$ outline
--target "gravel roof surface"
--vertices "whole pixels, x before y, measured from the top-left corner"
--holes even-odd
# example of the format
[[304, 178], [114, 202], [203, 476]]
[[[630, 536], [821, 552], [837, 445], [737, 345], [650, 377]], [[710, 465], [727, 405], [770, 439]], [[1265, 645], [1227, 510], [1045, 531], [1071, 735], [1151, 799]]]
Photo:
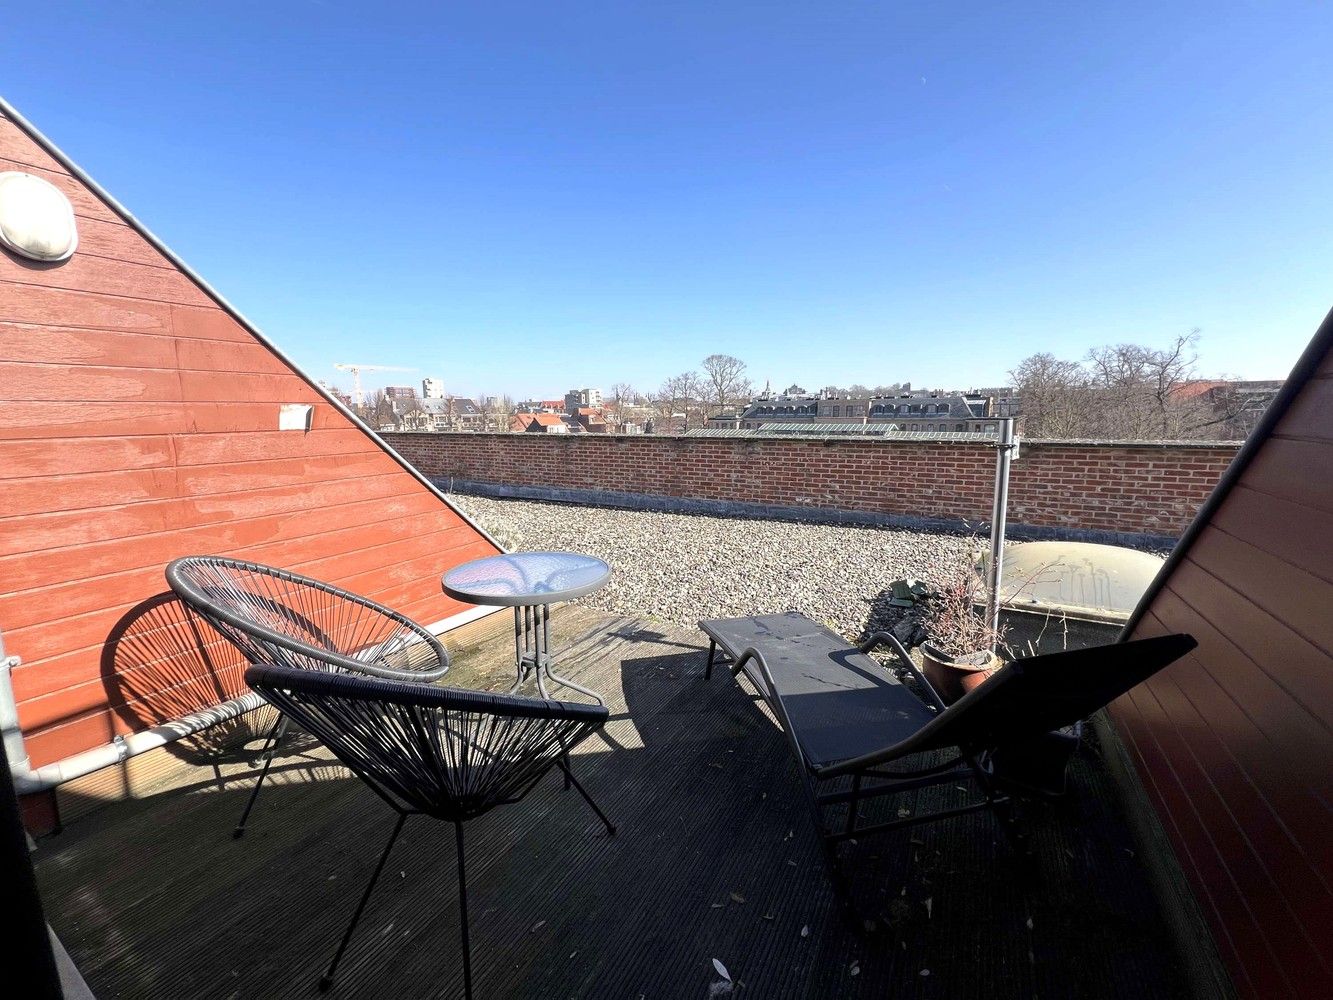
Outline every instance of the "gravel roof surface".
[[574, 505], [453, 495], [451, 500], [514, 550], [571, 550], [598, 556], [612, 566], [615, 575], [604, 589], [579, 601], [586, 605], [629, 616], [650, 616], [688, 627], [702, 619], [798, 610], [854, 640], [868, 627], [886, 628], [898, 618], [886, 605], [888, 583], [903, 577], [942, 580], [973, 543], [965, 536], [892, 529], [835, 526], [598, 508]]

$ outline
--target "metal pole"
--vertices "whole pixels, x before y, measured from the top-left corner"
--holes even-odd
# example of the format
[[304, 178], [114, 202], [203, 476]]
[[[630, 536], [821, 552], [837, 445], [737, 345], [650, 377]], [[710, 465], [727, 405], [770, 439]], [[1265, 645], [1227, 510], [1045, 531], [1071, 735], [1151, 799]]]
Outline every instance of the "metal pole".
[[993, 637], [998, 632], [1000, 608], [1000, 589], [1003, 565], [1003, 549], [1006, 526], [1007, 505], [1011, 456], [1014, 449], [1014, 418], [1008, 417], [999, 420], [999, 438], [996, 445], [997, 454], [991, 526], [989, 570], [987, 584], [986, 622]]

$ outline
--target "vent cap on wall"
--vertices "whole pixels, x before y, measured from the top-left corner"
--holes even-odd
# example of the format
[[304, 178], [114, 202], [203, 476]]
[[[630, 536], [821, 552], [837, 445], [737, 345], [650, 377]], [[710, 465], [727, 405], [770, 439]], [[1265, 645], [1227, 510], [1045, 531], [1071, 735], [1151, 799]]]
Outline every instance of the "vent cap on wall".
[[30, 259], [45, 262], [57, 262], [69, 258], [77, 247], [78, 237], [72, 206], [64, 194], [45, 179], [21, 171], [0, 172], [0, 244], [15, 253]]

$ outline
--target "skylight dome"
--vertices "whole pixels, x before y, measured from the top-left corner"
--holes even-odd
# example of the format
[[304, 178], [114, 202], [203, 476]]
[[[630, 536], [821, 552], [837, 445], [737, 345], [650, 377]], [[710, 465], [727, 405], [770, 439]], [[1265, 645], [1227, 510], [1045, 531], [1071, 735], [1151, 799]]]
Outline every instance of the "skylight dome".
[[49, 182], [37, 176], [17, 171], [0, 172], [0, 243], [10, 251], [30, 259], [45, 262], [57, 262], [69, 258], [77, 247], [78, 238], [73, 209], [65, 195]]

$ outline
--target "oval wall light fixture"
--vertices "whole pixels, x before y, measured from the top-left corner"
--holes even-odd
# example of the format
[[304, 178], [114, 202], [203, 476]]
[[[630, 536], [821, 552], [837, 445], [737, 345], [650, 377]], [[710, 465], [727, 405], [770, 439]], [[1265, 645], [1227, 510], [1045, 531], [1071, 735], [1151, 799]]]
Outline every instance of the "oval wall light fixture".
[[58, 262], [69, 258], [77, 248], [78, 235], [72, 206], [64, 194], [45, 179], [23, 172], [0, 172], [0, 244], [18, 255], [41, 262]]

